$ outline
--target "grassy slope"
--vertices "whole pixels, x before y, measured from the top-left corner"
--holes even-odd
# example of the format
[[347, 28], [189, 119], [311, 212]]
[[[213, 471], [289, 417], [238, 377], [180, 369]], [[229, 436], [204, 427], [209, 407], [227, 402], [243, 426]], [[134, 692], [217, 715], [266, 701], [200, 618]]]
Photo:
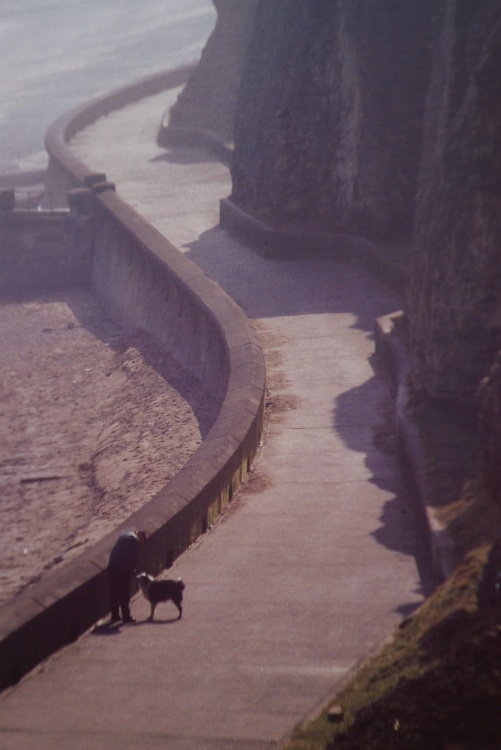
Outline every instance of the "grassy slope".
[[295, 733], [287, 750], [397, 750], [498, 750], [501, 746], [501, 612], [478, 611], [477, 588], [492, 540], [501, 533], [501, 512], [484, 497], [475, 478], [477, 471], [477, 442], [472, 434], [472, 425], [454, 412], [433, 414], [433, 408], [426, 404], [416, 415], [427, 455], [428, 485], [442, 519], [448, 524], [457, 552], [457, 567], [454, 573], [412, 617], [402, 623], [391, 642], [376, 656], [364, 665], [336, 697], [335, 702], [343, 710], [343, 721], [335, 724], [329, 722], [326, 712]]

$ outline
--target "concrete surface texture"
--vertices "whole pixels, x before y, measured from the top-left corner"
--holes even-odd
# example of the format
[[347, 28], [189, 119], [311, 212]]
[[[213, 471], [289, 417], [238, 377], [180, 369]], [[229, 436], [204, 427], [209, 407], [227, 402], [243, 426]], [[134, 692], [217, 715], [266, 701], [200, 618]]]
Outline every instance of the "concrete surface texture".
[[211, 750], [254, 750], [282, 746], [294, 727], [324, 703], [350, 671], [389, 635], [394, 627], [422, 601], [430, 586], [424, 543], [410, 501], [403, 491], [391, 445], [390, 395], [374, 361], [373, 319], [399, 308], [399, 301], [358, 267], [333, 260], [283, 261], [262, 258], [218, 228], [218, 201], [231, 192], [228, 169], [197, 149], [159, 150], [155, 145], [156, 128], [169, 99], [166, 94], [140, 102], [98, 121], [75, 138], [74, 150], [91, 168], [106, 172], [120, 194], [226, 290], [257, 323], [266, 356], [269, 388], [267, 434], [248, 481], [217, 525], [177, 560], [168, 577], [181, 575], [186, 584], [184, 618], [176, 622], [177, 610], [170, 604], [158, 605], [156, 622], [148, 623], [149, 605], [140, 595], [132, 602], [137, 625], [97, 629], [55, 656], [0, 699], [0, 746], [14, 750], [51, 749], [98, 750], [112, 746], [128, 749]]

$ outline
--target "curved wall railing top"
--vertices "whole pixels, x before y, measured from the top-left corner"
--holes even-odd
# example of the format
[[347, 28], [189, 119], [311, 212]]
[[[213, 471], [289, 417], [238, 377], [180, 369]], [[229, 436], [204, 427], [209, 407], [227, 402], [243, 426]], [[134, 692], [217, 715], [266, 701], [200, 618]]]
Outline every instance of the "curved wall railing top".
[[191, 69], [185, 68], [155, 76], [99, 98], [59, 119], [48, 131], [45, 145], [49, 154], [48, 190], [70, 189], [92, 186], [92, 218], [94, 230], [91, 288], [106, 310], [126, 331], [145, 329], [218, 398], [221, 404], [218, 417], [200, 446], [168, 484], [125, 523], [73, 561], [28, 588], [2, 608], [0, 622], [0, 689], [12, 684], [51, 653], [77, 637], [108, 611], [106, 570], [109, 552], [119, 530], [139, 526], [150, 533], [140, 565], [156, 574], [172, 564], [173, 560], [207, 529], [228, 503], [248, 470], [260, 442], [264, 411], [265, 369], [262, 349], [254, 328], [241, 309], [195, 265], [116, 194], [103, 175], [95, 174], [72, 154], [67, 143], [75, 133], [108, 112], [152, 94], [182, 84]]

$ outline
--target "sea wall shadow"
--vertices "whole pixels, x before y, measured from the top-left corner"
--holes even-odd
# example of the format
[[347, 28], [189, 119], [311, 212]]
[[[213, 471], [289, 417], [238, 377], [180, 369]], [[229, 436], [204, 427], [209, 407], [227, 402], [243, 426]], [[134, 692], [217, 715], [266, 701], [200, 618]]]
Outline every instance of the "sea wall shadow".
[[[209, 393], [199, 381], [182, 367], [169, 352], [152, 338], [143, 332], [129, 334], [109, 317], [87, 287], [80, 287], [46, 291], [42, 291], [16, 294], [4, 299], [1, 304], [7, 304], [12, 301], [22, 304], [42, 306], [57, 303], [68, 308], [67, 320], [61, 318], [60, 327], [66, 331], [68, 336], [74, 335], [79, 327], [83, 327], [95, 338], [119, 356], [124, 355], [131, 346], [138, 351], [146, 364], [156, 372], [187, 402], [197, 419], [202, 439], [207, 435], [217, 417], [224, 394], [223, 389], [220, 394]], [[51, 330], [43, 329], [49, 343]]]

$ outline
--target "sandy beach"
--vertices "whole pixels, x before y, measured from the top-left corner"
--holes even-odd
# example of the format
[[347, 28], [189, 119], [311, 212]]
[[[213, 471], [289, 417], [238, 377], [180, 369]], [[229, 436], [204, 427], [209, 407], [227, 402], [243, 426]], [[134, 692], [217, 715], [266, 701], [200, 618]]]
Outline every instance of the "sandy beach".
[[55, 566], [62, 565], [109, 532], [139, 508], [175, 474], [200, 443], [216, 416], [218, 405], [193, 377], [142, 333], [128, 338], [104, 313], [88, 291], [76, 289], [19, 300], [9, 300], [0, 305], [0, 415], [0, 506], [3, 522], [0, 529], [0, 605]]

